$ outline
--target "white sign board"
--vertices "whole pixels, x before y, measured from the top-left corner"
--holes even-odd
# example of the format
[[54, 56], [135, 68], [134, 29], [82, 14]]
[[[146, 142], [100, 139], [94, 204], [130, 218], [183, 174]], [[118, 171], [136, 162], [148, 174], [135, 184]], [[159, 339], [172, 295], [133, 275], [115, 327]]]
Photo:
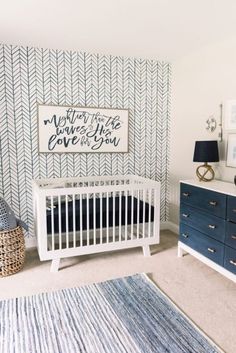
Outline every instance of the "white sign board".
[[67, 153], [100, 152], [128, 152], [128, 109], [118, 109], [96, 108], [68, 106], [38, 105], [38, 127], [39, 149], [39, 153]]

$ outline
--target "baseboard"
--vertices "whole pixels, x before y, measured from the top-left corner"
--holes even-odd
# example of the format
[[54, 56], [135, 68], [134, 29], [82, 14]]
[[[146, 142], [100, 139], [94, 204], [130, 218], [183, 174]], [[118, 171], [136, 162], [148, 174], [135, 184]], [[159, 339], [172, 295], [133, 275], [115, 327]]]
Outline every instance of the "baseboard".
[[170, 221], [164, 221], [166, 222], [161, 222], [160, 227], [161, 230], [169, 230], [173, 232], [174, 233], [178, 234], [179, 232], [179, 226], [176, 224]]
[[25, 238], [25, 243], [26, 249], [30, 249], [38, 247], [37, 246], [37, 242], [36, 237], [28, 237], [30, 238]]
[[168, 229], [177, 234], [179, 234], [179, 225], [174, 223], [170, 221], [168, 222], [169, 224], [169, 228]]
[[[175, 223], [168, 221], [162, 221], [160, 224], [160, 229], [163, 230], [169, 230], [177, 234], [179, 233], [179, 227]], [[27, 249], [36, 248], [37, 246], [37, 242], [36, 237], [28, 237], [30, 238], [25, 238], [25, 242], [26, 246]]]

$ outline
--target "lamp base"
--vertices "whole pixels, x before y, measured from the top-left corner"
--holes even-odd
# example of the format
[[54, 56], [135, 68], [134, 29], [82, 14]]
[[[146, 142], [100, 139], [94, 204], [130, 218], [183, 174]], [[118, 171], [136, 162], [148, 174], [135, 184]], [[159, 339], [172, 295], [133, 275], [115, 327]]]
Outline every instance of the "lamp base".
[[213, 180], [215, 176], [215, 173], [212, 167], [206, 163], [203, 163], [205, 164], [199, 166], [196, 171], [196, 174], [200, 182], [201, 181], [208, 182]]

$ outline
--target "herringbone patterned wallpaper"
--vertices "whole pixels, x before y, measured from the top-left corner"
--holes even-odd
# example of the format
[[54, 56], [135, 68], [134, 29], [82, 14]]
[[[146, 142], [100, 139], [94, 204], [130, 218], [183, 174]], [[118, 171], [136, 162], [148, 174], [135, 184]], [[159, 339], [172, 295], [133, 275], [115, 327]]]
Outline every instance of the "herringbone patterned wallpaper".
[[[166, 63], [149, 60], [96, 55], [85, 53], [0, 45], [0, 108], [1, 128], [0, 189], [1, 194], [12, 206], [16, 214], [29, 224], [29, 236], [33, 236], [33, 227], [31, 181], [34, 178], [121, 174], [135, 174], [161, 181], [162, 185], [161, 208], [161, 219], [165, 221], [167, 217], [168, 181], [168, 154], [170, 83], [170, 65]], [[37, 123], [37, 103], [45, 104], [95, 106], [100, 107], [126, 108], [130, 109], [129, 122], [129, 154], [123, 154], [60, 154], [43, 155], [38, 153]]]

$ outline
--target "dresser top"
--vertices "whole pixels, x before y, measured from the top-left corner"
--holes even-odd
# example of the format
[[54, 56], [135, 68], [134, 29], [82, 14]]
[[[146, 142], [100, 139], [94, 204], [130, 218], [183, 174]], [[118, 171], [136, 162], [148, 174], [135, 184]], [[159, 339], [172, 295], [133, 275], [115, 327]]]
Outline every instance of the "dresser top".
[[194, 186], [203, 188], [209, 190], [225, 194], [229, 195], [236, 196], [236, 186], [232, 183], [222, 181], [218, 180], [215, 180], [208, 182], [199, 181], [195, 179], [190, 179], [188, 180], [182, 180], [179, 182], [186, 184], [188, 184]]

